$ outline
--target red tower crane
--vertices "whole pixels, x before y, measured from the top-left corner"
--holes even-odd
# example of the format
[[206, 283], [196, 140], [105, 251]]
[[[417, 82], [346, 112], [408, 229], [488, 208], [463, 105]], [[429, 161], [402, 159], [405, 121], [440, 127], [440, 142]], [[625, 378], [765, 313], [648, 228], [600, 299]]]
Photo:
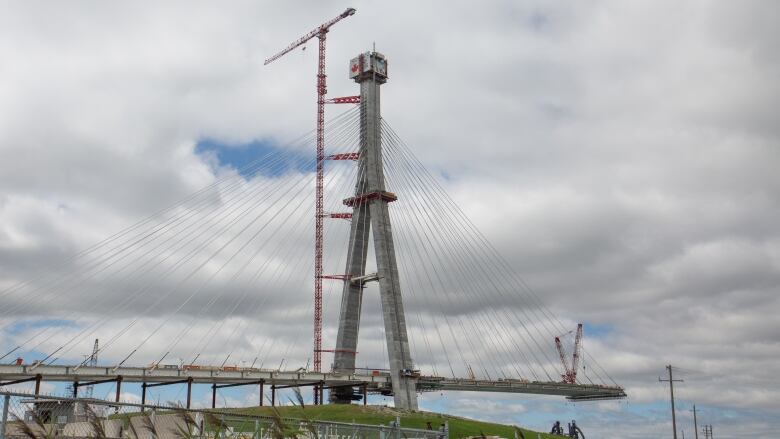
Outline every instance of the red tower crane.
[[[315, 281], [314, 334], [314, 371], [321, 372], [322, 332], [322, 276], [323, 219], [326, 215], [323, 210], [324, 172], [324, 162], [325, 158], [324, 147], [324, 108], [326, 101], [325, 47], [326, 36], [331, 26], [356, 12], [355, 8], [348, 8], [338, 16], [322, 24], [300, 38], [278, 53], [265, 60], [264, 66], [281, 57], [315, 37], [319, 38], [319, 53], [316, 91], [317, 95], [316, 157], [316, 192], [315, 215]], [[336, 100], [334, 103], [343, 103]]]
[[[565, 372], [562, 374], [563, 382], [568, 383], [575, 384], [576, 380], [581, 350], [581, 342], [583, 334], [583, 326], [580, 322], [577, 327], [574, 344], [574, 351], [572, 357], [572, 363], [570, 368], [567, 360], [565, 351], [561, 341], [561, 336], [555, 336], [555, 343]], [[570, 330], [567, 334], [571, 334]]]

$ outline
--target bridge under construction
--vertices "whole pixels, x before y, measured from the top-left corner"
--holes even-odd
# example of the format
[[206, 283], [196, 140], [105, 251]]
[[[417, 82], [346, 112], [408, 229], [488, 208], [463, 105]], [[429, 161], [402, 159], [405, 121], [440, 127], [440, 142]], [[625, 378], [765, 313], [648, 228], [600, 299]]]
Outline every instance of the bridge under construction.
[[[179, 384], [187, 386], [187, 408], [191, 405], [192, 386], [206, 384], [216, 388], [260, 385], [260, 402], [262, 406], [265, 386], [269, 386], [270, 398], [273, 404], [276, 389], [311, 386], [319, 389], [356, 388], [365, 393], [392, 394], [392, 378], [391, 373], [345, 374], [303, 371], [190, 369], [123, 367], [114, 369], [110, 367], [47, 365], [0, 365], [0, 386], [34, 381], [37, 394], [42, 382], [73, 382], [74, 396], [78, 396], [79, 385], [84, 386], [99, 384], [116, 383], [116, 395], [121, 394], [121, 383], [141, 383], [143, 391], [142, 397], [145, 401], [146, 387]], [[564, 396], [573, 401], [609, 399], [625, 397], [622, 389], [608, 386], [573, 384], [558, 382], [528, 382], [524, 380], [495, 380], [447, 378], [432, 376], [420, 376], [416, 381], [416, 392], [437, 391], [461, 391], [515, 393]], [[217, 401], [214, 397], [212, 405]]]
[[[277, 389], [312, 387], [315, 405], [326, 402], [343, 403], [366, 399], [368, 394], [392, 395], [397, 408], [416, 410], [418, 393], [433, 391], [497, 392], [564, 396], [575, 401], [622, 398], [626, 394], [581, 346], [582, 326], [578, 326], [572, 362], [565, 357], [561, 339], [566, 327], [522, 280], [464, 214], [381, 115], [380, 89], [389, 79], [388, 59], [376, 50], [359, 54], [349, 63], [349, 77], [360, 86], [360, 95], [325, 100], [324, 36], [334, 24], [356, 12], [350, 8], [267, 61], [271, 62], [314, 37], [320, 40], [317, 98], [316, 158], [303, 165], [292, 166], [275, 150], [206, 189], [75, 256], [72, 272], [56, 273], [21, 283], [3, 292], [6, 298], [18, 297], [6, 311], [25, 317], [26, 297], [37, 294], [55, 301], [77, 291], [95, 291], [94, 308], [75, 310], [59, 317], [77, 327], [63, 343], [50, 347], [51, 327], [43, 327], [10, 344], [1, 359], [33, 355], [34, 362], [0, 365], [0, 386], [34, 382], [36, 394], [42, 382], [70, 382], [75, 395], [80, 387], [115, 382], [117, 400], [123, 383], [141, 383], [144, 401], [148, 387], [185, 384], [189, 408], [193, 385], [211, 385], [214, 405], [218, 388], [256, 385], [275, 402]], [[313, 366], [292, 370], [231, 366], [240, 337], [258, 313], [268, 309], [268, 296], [281, 300], [303, 287], [293, 284], [303, 271], [300, 253], [313, 250], [299, 239], [313, 222], [315, 231], [313, 283]], [[357, 372], [362, 307], [368, 291], [379, 292], [373, 299], [381, 306], [382, 364], [388, 368]], [[334, 349], [323, 349], [323, 280], [342, 286]], [[349, 221], [332, 241], [347, 245], [336, 274], [324, 274], [326, 242], [325, 220]], [[200, 300], [189, 323], [161, 336], [168, 319], [163, 317], [146, 329], [138, 321], [170, 302], [174, 315]], [[120, 329], [112, 328], [106, 310], [127, 310], [136, 306], [141, 310]], [[73, 362], [74, 351], [96, 336], [108, 340], [83, 362]], [[325, 103], [357, 105], [325, 123]], [[193, 335], [208, 314], [216, 312], [212, 327], [199, 338]], [[325, 162], [340, 162], [342, 174], [326, 179]], [[96, 366], [97, 355], [110, 352], [119, 360], [109, 366]], [[334, 354], [331, 372], [321, 371], [322, 353]], [[249, 315], [226, 332], [223, 325], [243, 311]], [[315, 181], [314, 216], [307, 202], [313, 176]], [[346, 196], [325, 204], [325, 188]], [[144, 351], [149, 367], [128, 367]], [[190, 354], [194, 359], [167, 366], [166, 359]], [[231, 296], [221, 296], [235, 284], [252, 285]], [[123, 297], [103, 300], [107, 293], [121, 287]], [[148, 348], [153, 338], [166, 346], [161, 350]], [[203, 357], [225, 355], [209, 367]], [[233, 284], [213, 287], [225, 275]], [[271, 355], [264, 342], [258, 357]], [[581, 369], [579, 360], [587, 358], [589, 369]], [[255, 334], [270, 340], [272, 334]]]

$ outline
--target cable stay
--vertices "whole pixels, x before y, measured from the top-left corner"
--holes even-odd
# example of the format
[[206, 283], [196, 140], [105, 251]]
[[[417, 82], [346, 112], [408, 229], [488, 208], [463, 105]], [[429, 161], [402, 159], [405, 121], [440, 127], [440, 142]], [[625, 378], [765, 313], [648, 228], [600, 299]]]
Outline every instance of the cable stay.
[[[31, 358], [30, 371], [63, 365], [73, 366], [73, 370], [94, 369], [98, 358], [116, 372], [141, 363], [145, 371], [157, 373], [172, 368], [197, 376], [197, 371], [210, 370], [223, 377], [249, 364], [250, 370], [299, 366], [305, 370], [313, 354], [350, 354], [367, 361], [384, 377], [388, 367], [384, 327], [369, 327], [359, 333], [359, 350], [324, 349], [312, 338], [309, 323], [321, 311], [326, 347], [338, 317], [339, 290], [345, 285], [359, 285], [365, 310], [381, 306], [376, 284], [384, 282], [381, 270], [364, 262], [376, 259], [372, 249], [360, 255], [362, 271], [345, 270], [344, 245], [356, 223], [377, 202], [388, 208], [413, 365], [409, 376], [419, 381], [418, 390], [474, 390], [486, 385], [532, 393], [543, 384], [553, 386], [559, 394], [587, 398], [587, 389], [620, 389], [611, 377], [582, 346], [583, 324], [577, 324], [572, 355], [567, 355], [562, 334], [572, 334], [575, 322], [558, 318], [516, 272], [445, 190], [445, 186], [420, 160], [384, 119], [380, 123], [386, 190], [367, 189], [359, 107], [353, 107], [327, 122], [324, 141], [312, 132], [237, 169], [229, 170], [212, 184], [75, 255], [63, 266], [0, 292], [7, 304], [0, 312], [5, 330], [56, 317], [64, 323], [27, 328], [0, 344], [0, 361], [12, 355]], [[319, 142], [329, 145], [327, 160], [347, 162], [328, 169], [321, 180], [324, 197], [314, 216], [313, 181], [320, 159], [301, 160], [297, 152]], [[348, 221], [326, 221], [322, 229], [322, 265], [316, 265], [308, 258], [315, 250], [310, 231], [325, 218]], [[321, 280], [336, 280], [324, 284], [320, 309], [311, 300], [310, 290]], [[355, 231], [355, 239], [372, 240], [368, 226]], [[79, 307], [62, 306], [62, 297], [73, 297]], [[588, 373], [577, 372], [587, 359]], [[93, 340], [92, 354], [83, 358]], [[346, 98], [335, 98], [347, 103], [360, 103]]]

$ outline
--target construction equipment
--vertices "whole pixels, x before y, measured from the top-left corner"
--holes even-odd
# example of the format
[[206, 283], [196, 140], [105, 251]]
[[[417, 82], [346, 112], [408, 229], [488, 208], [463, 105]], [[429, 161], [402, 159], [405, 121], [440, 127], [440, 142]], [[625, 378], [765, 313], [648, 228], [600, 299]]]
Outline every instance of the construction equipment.
[[[316, 174], [315, 241], [315, 281], [314, 332], [314, 372], [321, 372], [322, 334], [322, 284], [323, 266], [322, 262], [323, 246], [323, 219], [325, 215], [323, 211], [324, 171], [324, 110], [326, 99], [325, 48], [326, 36], [331, 26], [357, 12], [354, 8], [347, 8], [342, 14], [322, 24], [300, 38], [278, 53], [265, 60], [264, 65], [271, 63], [315, 37], [319, 38], [319, 52], [317, 82], [317, 138], [316, 153], [317, 157]], [[346, 103], [355, 103], [345, 97]], [[333, 101], [337, 103], [343, 102]]]
[[[97, 361], [99, 349], [99, 339], [95, 339], [92, 352], [90, 356], [84, 355], [85, 359], [82, 364], [92, 367], [97, 366]], [[93, 385], [85, 385], [84, 388], [84, 392], [83, 394], [85, 398], [93, 398]], [[69, 384], [65, 390], [67, 395], [76, 395], [78, 386], [77, 384]]]
[[474, 380], [476, 379], [476, 376], [471, 366], [472, 365], [466, 364], [466, 367], [469, 379]]
[[562, 374], [563, 382], [566, 383], [575, 384], [576, 380], [579, 362], [581, 348], [581, 344], [583, 332], [583, 325], [579, 322], [576, 331], [571, 366], [569, 366], [565, 350], [561, 341], [561, 336], [555, 336], [555, 344], [557, 349], [565, 372]]
[[576, 424], [575, 420], [572, 420], [568, 425], [568, 437], [572, 439], [585, 439], [585, 436], [581, 429]]
[[[95, 339], [92, 353], [89, 358], [88, 366], [93, 367], [97, 366], [98, 353], [99, 349], [99, 339]], [[90, 385], [85, 387], [84, 396], [87, 398], [93, 398], [93, 387], [94, 386]]]

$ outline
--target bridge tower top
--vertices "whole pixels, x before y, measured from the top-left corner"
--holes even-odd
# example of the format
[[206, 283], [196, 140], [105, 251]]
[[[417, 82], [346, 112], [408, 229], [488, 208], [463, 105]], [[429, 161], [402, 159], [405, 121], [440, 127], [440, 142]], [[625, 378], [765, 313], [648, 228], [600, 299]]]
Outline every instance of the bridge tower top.
[[383, 54], [376, 52], [367, 52], [359, 55], [350, 61], [350, 68], [349, 77], [359, 84], [368, 79], [371, 79], [380, 84], [386, 83], [388, 77], [387, 72], [387, 62], [386, 58]]

